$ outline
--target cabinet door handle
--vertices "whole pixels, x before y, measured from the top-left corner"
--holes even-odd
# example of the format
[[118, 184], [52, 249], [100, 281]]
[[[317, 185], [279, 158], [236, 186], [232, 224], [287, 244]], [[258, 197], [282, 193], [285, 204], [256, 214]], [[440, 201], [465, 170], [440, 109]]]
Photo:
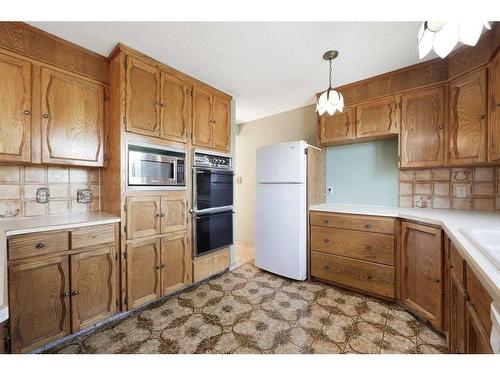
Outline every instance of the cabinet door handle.
[[166, 264], [162, 264], [161, 267], [161, 268], [165, 268], [166, 266]]
[[439, 129], [443, 129], [444, 127], [443, 123], [442, 125], [441, 123], [439, 126]]
[[79, 291], [72, 291], [71, 294], [71, 296], [75, 296], [79, 295]]
[[485, 115], [478, 115], [478, 119], [484, 119], [485, 117]]
[[373, 249], [373, 247], [369, 245], [366, 245], [366, 250], [368, 251], [372, 251]]
[[327, 238], [325, 238], [324, 241], [325, 243], [329, 243], [331, 241]]
[[160, 265], [158, 265], [154, 267], [158, 270], [162, 268], [162, 266]]
[[60, 296], [64, 298], [70, 296], [70, 292], [65, 291], [66, 292], [61, 293], [63, 294]]
[[41, 116], [46, 119], [49, 117], [48, 114], [46, 114], [46, 113]]
[[43, 249], [47, 246], [43, 243], [38, 243], [34, 246], [38, 249]]
[[440, 279], [439, 278], [435, 278], [434, 281], [435, 283], [439, 283], [440, 281]]
[[160, 103], [160, 107], [165, 107], [165, 103]]
[[26, 110], [25, 109], [23, 113], [26, 115], [30, 115], [31, 113], [31, 111], [27, 109]]
[[165, 213], [161, 213], [160, 216], [160, 217], [164, 217], [167, 215]]
[[326, 271], [330, 270], [330, 267], [327, 265], [325, 265], [324, 268], [324, 270], [328, 270]]
[[156, 213], [156, 217], [160, 218], [161, 217], [161, 213]]

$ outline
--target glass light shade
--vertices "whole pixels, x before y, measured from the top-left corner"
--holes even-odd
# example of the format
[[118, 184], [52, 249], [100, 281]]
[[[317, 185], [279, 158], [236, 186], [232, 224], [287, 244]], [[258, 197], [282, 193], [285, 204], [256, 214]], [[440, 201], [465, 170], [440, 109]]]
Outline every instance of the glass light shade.
[[432, 49], [433, 45], [434, 33], [429, 30], [425, 28], [425, 23], [423, 23], [420, 30], [418, 40], [418, 45], [419, 59], [421, 59], [427, 55]]
[[320, 116], [326, 112], [330, 115], [332, 115], [337, 111], [342, 112], [344, 105], [344, 100], [343, 95], [332, 89], [331, 89], [322, 93], [319, 98], [317, 104], [316, 110]]
[[453, 49], [459, 41], [459, 27], [457, 23], [447, 23], [441, 30], [434, 34], [433, 47], [436, 53], [442, 58], [446, 57]]
[[475, 21], [477, 22], [464, 22], [460, 24], [460, 41], [465, 44], [471, 46], [475, 46], [478, 41], [481, 35], [482, 30], [483, 26], [490, 30], [489, 22], [481, 22]]

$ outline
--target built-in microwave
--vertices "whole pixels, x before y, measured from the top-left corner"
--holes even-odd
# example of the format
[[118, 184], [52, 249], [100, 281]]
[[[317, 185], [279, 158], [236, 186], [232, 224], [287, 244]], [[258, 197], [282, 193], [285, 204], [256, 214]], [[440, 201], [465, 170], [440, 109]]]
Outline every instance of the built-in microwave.
[[185, 186], [186, 182], [185, 173], [185, 152], [159, 147], [153, 145], [135, 144], [128, 144], [127, 148], [128, 158], [128, 185], [132, 187], [140, 187]]

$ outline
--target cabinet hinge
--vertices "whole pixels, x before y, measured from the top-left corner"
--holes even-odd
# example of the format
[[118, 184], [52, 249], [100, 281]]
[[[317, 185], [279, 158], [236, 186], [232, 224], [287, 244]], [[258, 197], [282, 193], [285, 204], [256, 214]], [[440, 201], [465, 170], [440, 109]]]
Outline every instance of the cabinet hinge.
[[124, 229], [124, 233], [127, 233], [127, 228], [125, 225], [123, 231]]
[[124, 299], [124, 304], [127, 305], [128, 303], [128, 301], [126, 297]]
[[124, 259], [127, 259], [127, 251], [124, 251], [123, 255]]
[[125, 57], [124, 62], [124, 68], [127, 69], [128, 65], [127, 59], [128, 61], [127, 57]]
[[124, 211], [127, 211], [127, 206], [128, 205], [124, 204]]
[[123, 116], [123, 122], [126, 126], [127, 123], [126, 116]]

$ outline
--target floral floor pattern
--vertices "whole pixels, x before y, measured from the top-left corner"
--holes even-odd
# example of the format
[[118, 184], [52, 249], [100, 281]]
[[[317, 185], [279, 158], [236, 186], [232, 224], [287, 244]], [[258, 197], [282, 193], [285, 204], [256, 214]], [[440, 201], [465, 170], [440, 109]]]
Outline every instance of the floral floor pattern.
[[79, 337], [50, 352], [55, 353], [155, 353], [173, 354], [180, 353], [394, 353], [447, 353], [445, 339], [408, 313], [397, 306], [320, 283], [292, 281], [260, 270], [250, 262], [232, 271], [223, 274], [158, 304], [149, 307], [107, 327], [83, 337]]

